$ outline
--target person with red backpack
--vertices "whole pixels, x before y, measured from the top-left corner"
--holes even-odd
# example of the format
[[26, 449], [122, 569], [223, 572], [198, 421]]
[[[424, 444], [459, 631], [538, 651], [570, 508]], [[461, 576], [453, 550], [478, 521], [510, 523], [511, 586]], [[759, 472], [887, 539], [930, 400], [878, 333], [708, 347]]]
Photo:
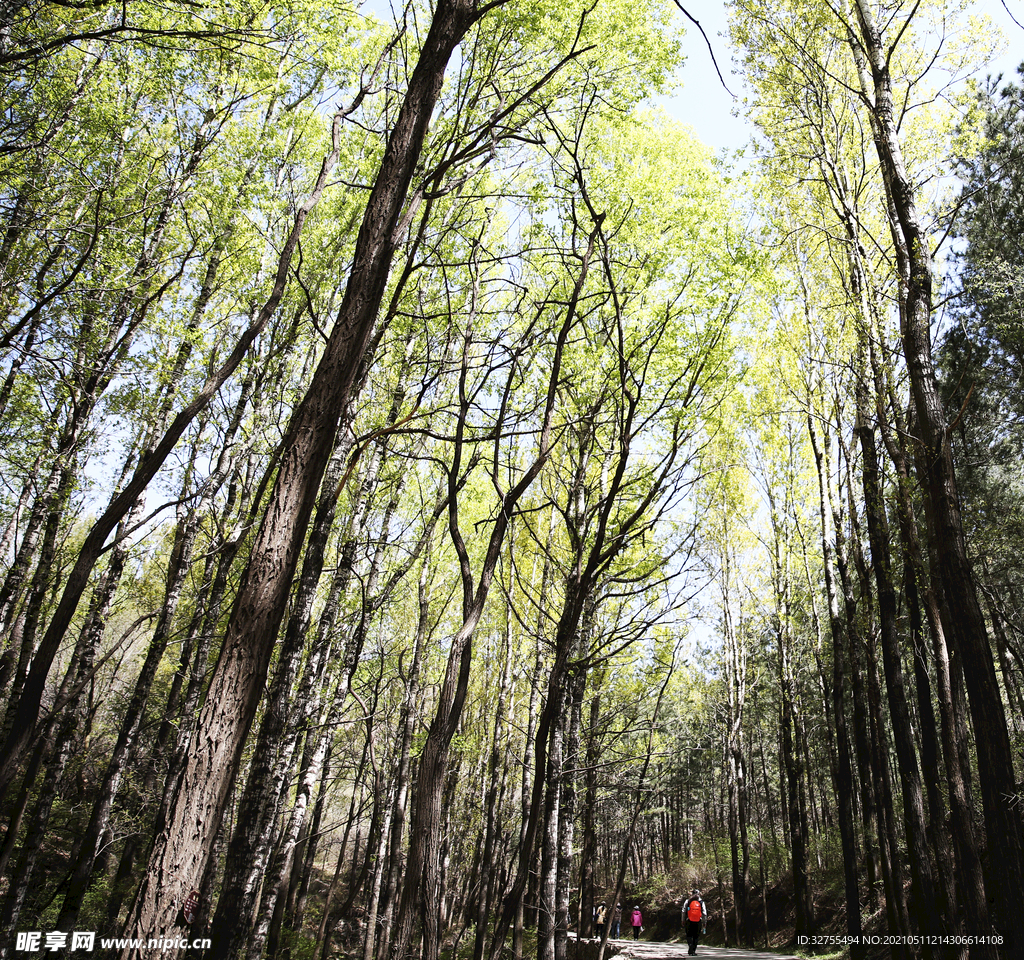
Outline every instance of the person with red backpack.
[[707, 918], [707, 912], [705, 904], [698, 889], [694, 888], [690, 897], [683, 907], [683, 918], [686, 929], [687, 941], [689, 946], [688, 955], [696, 955], [698, 942]]

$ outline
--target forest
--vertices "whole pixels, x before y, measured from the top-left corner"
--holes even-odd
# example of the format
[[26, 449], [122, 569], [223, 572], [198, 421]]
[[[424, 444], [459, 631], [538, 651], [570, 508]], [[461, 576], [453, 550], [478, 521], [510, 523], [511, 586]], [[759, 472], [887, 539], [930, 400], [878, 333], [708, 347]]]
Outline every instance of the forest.
[[[744, 151], [715, 153], [665, 107], [721, 81], [681, 52], [703, 9], [673, 0], [408, 0], [406, 5], [325, 0], [0, 0], [0, 959], [34, 955], [294, 960], [568, 960], [602, 901], [641, 904], [649, 939], [679, 938], [681, 903], [699, 886], [710, 909], [709, 943], [907, 960], [1024, 958], [1024, 391], [1024, 76], [989, 76], [988, 65], [1007, 40], [970, 0], [730, 0], [728, 38], [707, 37], [719, 62], [733, 57], [745, 85], [736, 105], [755, 132]], [[611, 956], [605, 929], [593, 957]]]

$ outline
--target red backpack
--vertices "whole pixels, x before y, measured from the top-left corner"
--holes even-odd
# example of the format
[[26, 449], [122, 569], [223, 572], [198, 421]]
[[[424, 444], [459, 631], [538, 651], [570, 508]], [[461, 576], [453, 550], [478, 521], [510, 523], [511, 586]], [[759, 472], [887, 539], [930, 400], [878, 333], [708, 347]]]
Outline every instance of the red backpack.
[[700, 901], [695, 898], [689, 901], [687, 914], [688, 920], [695, 922], [702, 920], [702, 910]]

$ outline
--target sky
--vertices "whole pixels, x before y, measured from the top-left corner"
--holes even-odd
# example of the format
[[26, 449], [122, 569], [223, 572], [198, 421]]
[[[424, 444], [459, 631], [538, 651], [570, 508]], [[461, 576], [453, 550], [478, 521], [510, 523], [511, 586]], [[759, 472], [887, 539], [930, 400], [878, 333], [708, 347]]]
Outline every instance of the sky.
[[[683, 89], [674, 96], [662, 99], [662, 104], [675, 119], [692, 127], [701, 141], [718, 153], [722, 150], [734, 151], [743, 147], [751, 137], [751, 126], [742, 118], [734, 115], [745, 91], [741, 78], [734, 70], [733, 52], [727, 38], [727, 0], [678, 0], [699, 23], [711, 44], [718, 67], [735, 99], [726, 90], [719, 79], [706, 42], [699, 29], [680, 12], [676, 13], [677, 21], [685, 31], [681, 44], [687, 60], [678, 75]], [[1002, 73], [1009, 78], [1024, 58], [1024, 0], [975, 0], [970, 9], [974, 12], [987, 14], [1006, 39], [1004, 54], [992, 63], [991, 74]], [[401, 8], [401, 0], [363, 0], [363, 7], [387, 23], [392, 17], [391, 7]]]
[[[723, 149], [731, 151], [741, 148], [751, 137], [751, 126], [734, 114], [737, 104], [719, 81], [705, 41], [697, 28], [679, 12], [677, 20], [687, 28], [682, 44], [687, 60], [680, 73], [682, 89], [676, 96], [664, 99], [663, 104], [675, 119], [692, 127], [700, 139], [717, 153]], [[1004, 54], [992, 62], [989, 74], [1003, 73], [1009, 79], [1024, 56], [1024, 0], [980, 0], [971, 6], [972, 12], [987, 14], [1006, 39]], [[734, 70], [733, 52], [725, 36], [727, 29], [726, 3], [722, 0], [681, 0], [689, 13], [698, 20], [713, 47], [715, 58], [729, 88], [740, 99], [744, 92], [742, 80]]]

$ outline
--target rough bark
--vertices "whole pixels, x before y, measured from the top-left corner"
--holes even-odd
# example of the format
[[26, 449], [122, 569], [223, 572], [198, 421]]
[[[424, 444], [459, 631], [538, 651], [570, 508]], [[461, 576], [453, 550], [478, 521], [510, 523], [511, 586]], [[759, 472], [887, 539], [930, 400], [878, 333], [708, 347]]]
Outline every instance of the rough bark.
[[[925, 777], [929, 800], [929, 820], [945, 905], [939, 904], [939, 913], [949, 932], [964, 929], [992, 931], [981, 870], [974, 819], [964, 785], [950, 685], [949, 666], [939, 608], [923, 556], [911, 492], [910, 462], [900, 438], [908, 436], [890, 379], [885, 376], [872, 347], [871, 356], [874, 371], [879, 428], [896, 471], [899, 526], [904, 556], [904, 580], [914, 648], [914, 663], [922, 732], [922, 761], [925, 770], [939, 770], [939, 739], [932, 712], [934, 699], [939, 705], [942, 750], [951, 811], [950, 830], [947, 826], [938, 777]], [[997, 952], [993, 944], [975, 943], [968, 949], [974, 960], [984, 957], [991, 960]], [[932, 640], [932, 656], [928, 658], [921, 617], [923, 608]], [[928, 664], [934, 665], [938, 697], [932, 697]], [[886, 411], [891, 410], [892, 424]]]
[[[395, 248], [395, 232], [450, 56], [478, 15], [472, 0], [443, 0], [438, 5], [387, 144], [363, 217], [341, 308], [309, 391], [294, 413], [285, 438], [277, 478], [242, 581], [188, 760], [165, 831], [158, 837], [128, 925], [131, 937], [173, 936], [180, 929], [179, 904], [204, 871], [211, 838], [215, 835], [264, 683], [291, 582], [331, 446], [377, 318]], [[121, 954], [127, 960], [136, 952], [127, 949]]]
[[[898, 852], [890, 771], [888, 738], [883, 707], [874, 625], [872, 580], [868, 566], [861, 550], [862, 534], [851, 502], [850, 511], [853, 534], [850, 541], [864, 605], [872, 620], [850, 653], [854, 677], [860, 675], [862, 688], [866, 696], [866, 719], [869, 742], [869, 774], [873, 780], [877, 801], [875, 809], [880, 862], [888, 919], [892, 927], [906, 937], [910, 937], [910, 925], [903, 874], [903, 862]], [[852, 477], [849, 489], [852, 495]]]
[[[911, 873], [913, 879], [912, 900], [917, 931], [924, 934], [939, 933], [941, 928], [936, 912], [934, 871], [926, 831], [923, 795], [899, 648], [896, 591], [893, 577], [889, 527], [883, 499], [874, 427], [868, 419], [866, 386], [862, 381], [858, 383], [858, 421], [856, 429], [860, 440], [865, 509], [878, 602], [882, 655], [889, 709], [896, 752]], [[930, 943], [924, 942], [919, 952], [928, 959], [933, 953]]]
[[[1013, 758], [1003, 704], [998, 685], [988, 633], [966, 547], [948, 422], [938, 388], [931, 352], [932, 269], [929, 239], [917, 211], [916, 190], [903, 159], [889, 67], [890, 55], [868, 1], [856, 0], [851, 40], [862, 78], [862, 92], [870, 113], [875, 144], [892, 213], [891, 224], [900, 263], [901, 285], [901, 337], [910, 380], [922, 449], [919, 461], [930, 537], [936, 545], [937, 571], [949, 616], [944, 626], [949, 644], [963, 665], [978, 754], [978, 768], [987, 835], [987, 886], [997, 927], [1008, 936], [1014, 931], [1017, 906], [1014, 891], [1024, 889], [1024, 841], [1019, 811], [1006, 800], [1017, 792]], [[1024, 957], [1024, 939], [1017, 937], [1009, 955]]]
[[271, 826], [281, 792], [286, 787], [296, 742], [292, 709], [288, 708], [305, 646], [313, 600], [322, 570], [326, 543], [334, 522], [338, 483], [341, 477], [348, 449], [348, 429], [344, 426], [326, 473], [322, 493], [305, 556], [297, 594], [281, 648], [241, 799], [237, 824], [228, 844], [225, 873], [211, 928], [211, 939], [215, 941], [215, 956], [232, 957], [246, 945], [258, 895], [258, 886], [270, 854]]

